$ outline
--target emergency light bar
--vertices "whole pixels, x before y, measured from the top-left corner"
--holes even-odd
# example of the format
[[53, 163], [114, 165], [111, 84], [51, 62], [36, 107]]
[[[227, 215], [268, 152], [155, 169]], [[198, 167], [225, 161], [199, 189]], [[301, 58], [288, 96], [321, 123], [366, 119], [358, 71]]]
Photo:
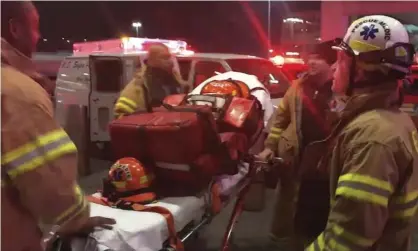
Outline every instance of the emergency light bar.
[[174, 54], [182, 54], [189, 55], [194, 53], [191, 51], [187, 50], [187, 42], [179, 40], [152, 39], [151, 39], [147, 38], [125, 37], [124, 38], [99, 41], [73, 43], [73, 55], [88, 55], [94, 53], [119, 53], [124, 54], [144, 52], [145, 53], [151, 45], [161, 43], [165, 45], [169, 48], [170, 52]]
[[285, 64], [303, 64], [305, 63], [303, 59], [299, 58], [293, 58], [285, 57], [278, 55], [274, 57], [269, 58], [271, 59], [269, 60], [274, 64], [278, 66], [283, 66]]

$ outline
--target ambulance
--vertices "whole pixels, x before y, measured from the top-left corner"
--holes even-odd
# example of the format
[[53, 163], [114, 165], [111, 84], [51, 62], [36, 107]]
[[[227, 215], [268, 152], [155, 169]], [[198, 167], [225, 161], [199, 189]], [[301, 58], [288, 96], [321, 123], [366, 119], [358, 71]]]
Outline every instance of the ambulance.
[[58, 122], [67, 132], [77, 145], [84, 145], [78, 149], [85, 152], [89, 151], [90, 156], [102, 158], [110, 155], [110, 137], [107, 129], [109, 122], [114, 118], [113, 108], [121, 90], [133, 77], [136, 69], [143, 64], [148, 47], [154, 43], [164, 43], [173, 54], [172, 58], [175, 66], [175, 70], [179, 71], [183, 79], [194, 87], [217, 73], [232, 71], [244, 72], [258, 77], [274, 95], [279, 98], [283, 96], [290, 84], [286, 76], [269, 60], [252, 56], [246, 55], [211, 53], [195, 53], [189, 50], [185, 41], [141, 38], [123, 38], [103, 41], [79, 43], [73, 44], [73, 55], [67, 57], [62, 61], [57, 77], [55, 93], [56, 103], [55, 117]]
[[[91, 42], [73, 43], [73, 55], [67, 57], [61, 62], [57, 76], [55, 94], [56, 99], [55, 114], [57, 122], [64, 128], [79, 148], [83, 151], [89, 151], [93, 157], [97, 151], [108, 150], [109, 135], [107, 131], [107, 125], [113, 118], [113, 107], [122, 89], [133, 77], [136, 70], [143, 64], [148, 47], [156, 43], [164, 43], [173, 54], [189, 54], [186, 41], [142, 38], [126, 38]], [[178, 63], [173, 56], [174, 67], [178, 70]]]

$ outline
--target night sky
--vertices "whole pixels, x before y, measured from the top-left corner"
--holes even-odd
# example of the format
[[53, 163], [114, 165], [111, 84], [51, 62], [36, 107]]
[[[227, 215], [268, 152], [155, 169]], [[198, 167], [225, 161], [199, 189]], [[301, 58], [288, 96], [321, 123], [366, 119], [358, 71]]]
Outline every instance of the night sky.
[[[140, 21], [143, 26], [141, 33], [148, 38], [176, 38], [185, 40], [200, 52], [225, 52], [255, 54], [259, 55], [267, 49], [266, 37], [267, 15], [267, 2], [209, 2], [171, 1], [163, 2], [159, 1], [149, 2], [142, 1], [132, 2], [109, 2], [103, 1], [57, 2], [45, 1], [43, 2], [35, 2], [40, 14], [40, 22], [42, 37], [47, 38], [47, 42], [40, 41], [39, 51], [52, 51], [70, 49], [72, 42], [87, 39], [91, 41], [118, 37], [124, 35], [135, 35], [135, 31], [131, 26], [132, 21]], [[271, 32], [273, 46], [280, 38], [280, 25], [283, 14], [294, 11], [315, 10], [320, 10], [320, 2], [295, 2], [271, 1]], [[63, 38], [72, 40], [68, 44]]]

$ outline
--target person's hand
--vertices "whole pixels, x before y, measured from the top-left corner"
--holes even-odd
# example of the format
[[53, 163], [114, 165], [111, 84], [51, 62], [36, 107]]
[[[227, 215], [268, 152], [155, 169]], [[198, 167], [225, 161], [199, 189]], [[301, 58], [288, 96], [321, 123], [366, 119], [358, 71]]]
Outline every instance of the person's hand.
[[94, 228], [100, 228], [109, 229], [109, 230], [113, 228], [112, 225], [116, 224], [116, 221], [114, 219], [98, 216], [94, 216], [96, 217], [90, 217], [81, 228], [78, 232], [77, 230], [77, 235], [87, 235], [91, 233], [96, 229]]
[[274, 157], [275, 154], [274, 153], [271, 149], [267, 148], [266, 147], [263, 151], [256, 155], [256, 158], [262, 161], [267, 161]]

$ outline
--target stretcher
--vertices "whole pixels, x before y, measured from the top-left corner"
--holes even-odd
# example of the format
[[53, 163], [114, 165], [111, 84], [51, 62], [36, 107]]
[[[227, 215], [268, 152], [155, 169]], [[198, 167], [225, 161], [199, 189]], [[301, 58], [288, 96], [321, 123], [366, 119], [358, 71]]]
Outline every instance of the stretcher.
[[[174, 218], [174, 228], [183, 244], [198, 234], [203, 227], [209, 224], [216, 215], [213, 210], [212, 201], [221, 201], [221, 208], [225, 208], [231, 201], [236, 200], [222, 243], [222, 251], [229, 251], [229, 245], [236, 221], [243, 211], [243, 204], [251, 183], [267, 163], [262, 163], [255, 160], [254, 156], [248, 154], [239, 165], [239, 172], [234, 175], [225, 175], [214, 178], [206, 191], [199, 195], [186, 197], [168, 197], [160, 199], [157, 203], [148, 204], [147, 206], [159, 206], [168, 209]], [[166, 220], [162, 214], [124, 210], [91, 203], [91, 216], [101, 216], [115, 219], [116, 223], [111, 230], [99, 229], [85, 238], [72, 239], [70, 243], [58, 242], [57, 250], [88, 251], [174, 251], [169, 242], [170, 235]], [[268, 93], [263, 91], [256, 96], [263, 106], [265, 123], [270, 119], [272, 107], [271, 101]], [[219, 187], [219, 198], [213, 198], [212, 185]], [[254, 86], [263, 85], [257, 82]]]
[[[86, 238], [73, 238], [70, 243], [65, 243], [60, 240], [55, 243], [53, 250], [58, 251], [164, 251], [174, 251], [168, 244], [168, 239], [169, 235], [166, 222], [163, 216], [153, 213], [122, 210], [91, 203], [91, 216], [100, 216], [113, 218], [118, 222], [114, 225], [112, 230], [99, 229]], [[262, 171], [266, 166], [283, 162], [280, 158], [273, 159], [275, 161], [269, 163], [257, 161], [251, 156], [245, 163], [241, 164], [239, 173], [231, 176], [226, 175], [215, 178], [214, 182], [219, 185], [221, 189], [220, 194], [223, 204], [223, 208], [234, 199], [236, 199], [235, 204], [225, 231], [221, 247], [223, 251], [228, 251], [231, 240], [231, 235], [234, 229], [236, 223], [243, 210], [243, 203], [251, 183], [256, 176], [258, 172]], [[216, 215], [211, 213], [211, 202], [210, 193], [208, 192], [199, 196], [163, 198], [154, 205], [168, 208], [173, 215], [175, 223], [175, 227], [182, 242], [185, 243], [197, 235], [202, 228], [209, 224]]]

